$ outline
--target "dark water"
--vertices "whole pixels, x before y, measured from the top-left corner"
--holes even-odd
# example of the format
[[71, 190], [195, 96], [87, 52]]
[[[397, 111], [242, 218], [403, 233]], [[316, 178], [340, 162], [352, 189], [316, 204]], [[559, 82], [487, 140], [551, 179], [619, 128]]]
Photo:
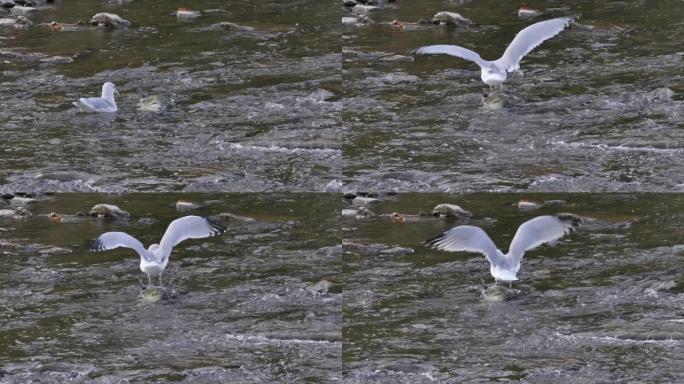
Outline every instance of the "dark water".
[[[0, 220], [2, 268], [0, 272], [0, 383], [91, 383], [166, 382], [239, 383], [330, 382], [341, 376], [341, 286], [340, 273], [339, 197], [330, 195], [158, 194], [107, 195], [87, 194], [65, 194], [30, 206], [33, 217], [20, 221]], [[220, 237], [184, 241], [173, 250], [164, 278], [170, 297], [152, 304], [141, 301], [139, 280], [147, 280], [139, 268], [139, 257], [131, 250], [114, 250], [96, 254], [88, 251], [91, 239], [106, 231], [124, 231], [139, 238], [146, 246], [158, 241], [170, 221], [186, 214], [212, 216], [227, 212], [256, 220], [249, 222], [230, 220], [220, 221], [230, 229]], [[69, 214], [87, 210], [100, 201], [115, 204], [132, 214], [130, 221], [113, 221], [84, 218], [58, 223], [49, 221], [45, 215], [54, 212]], [[207, 205], [190, 213], [178, 213], [173, 205], [180, 198]]]
[[[537, 20], [563, 15], [579, 16], [578, 23], [543, 44], [521, 61], [522, 76], [505, 82], [504, 108], [493, 111], [482, 107], [482, 92], [489, 89], [481, 80], [478, 65], [444, 55], [416, 57], [414, 61], [394, 60], [392, 55], [408, 55], [408, 50], [430, 44], [456, 44], [478, 51], [486, 60], [498, 59], [517, 32], [532, 22], [519, 19], [516, 13], [522, 3], [485, 0], [458, 2], [430, 0], [417, 2], [402, 1], [369, 15], [376, 23], [368, 27], [343, 27], [344, 124], [348, 129], [343, 138], [345, 190], [462, 192], [466, 191], [682, 191], [684, 149], [681, 122], [684, 115], [682, 66], [684, 55], [681, 43], [684, 33], [684, 4], [680, 1], [579, 1], [565, 2], [525, 1], [527, 7], [543, 9], [565, 7]], [[401, 31], [388, 25], [393, 20], [408, 22], [429, 19], [439, 11], [455, 11], [474, 21], [472, 27], [430, 27]]]
[[[344, 218], [342, 223], [344, 240], [343, 361], [346, 383], [398, 383], [525, 382], [529, 383], [646, 382], [680, 382], [684, 376], [683, 291], [681, 259], [684, 255], [684, 199], [681, 195], [655, 194], [478, 194], [470, 195], [412, 194], [390, 197], [372, 209], [378, 216], [361, 220]], [[429, 212], [439, 203], [457, 204], [474, 214], [467, 223], [483, 227], [500, 249], [506, 251], [517, 226], [536, 215], [570, 212], [588, 219], [578, 231], [561, 239], [555, 246], [543, 246], [527, 253], [513, 288], [518, 290], [505, 301], [486, 300], [482, 296], [483, 286], [494, 284], [485, 257], [471, 253], [451, 253], [427, 249], [420, 243], [463, 221], [426, 217], [395, 224], [389, 213], [415, 214], [421, 211]], [[536, 211], [522, 212], [512, 205], [522, 199], [537, 201], [565, 200]]]
[[[29, 17], [35, 24], [26, 30], [0, 28], [0, 135], [6, 138], [0, 145], [3, 163], [0, 173], [0, 188], [5, 191], [73, 191], [96, 192], [129, 191], [324, 191], [329, 182], [341, 178], [340, 121], [340, 53], [339, 10], [324, 2], [296, 1], [285, 3], [274, 1], [130, 2], [116, 6], [100, 0], [77, 1], [62, 1]], [[80, 97], [99, 96], [103, 82], [114, 81], [122, 95], [117, 98], [119, 112], [112, 116], [81, 114], [70, 104]], [[115, 12], [133, 24], [126, 30], [109, 31], [90, 28], [80, 31], [53, 32], [46, 24], [53, 20], [63, 23], [87, 22], [96, 12]], [[166, 109], [158, 113], [137, 111], [140, 94], [164, 96]], [[170, 14], [180, 7], [189, 6], [205, 14], [190, 21], [182, 21]], [[247, 32], [205, 30], [212, 25], [224, 21], [255, 28]], [[74, 62], [59, 64], [42, 62], [58, 55]]]

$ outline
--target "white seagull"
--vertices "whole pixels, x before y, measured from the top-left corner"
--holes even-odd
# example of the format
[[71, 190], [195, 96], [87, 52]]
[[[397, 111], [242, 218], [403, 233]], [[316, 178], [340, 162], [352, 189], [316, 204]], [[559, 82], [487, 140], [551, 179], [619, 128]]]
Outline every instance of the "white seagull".
[[100, 235], [91, 247], [91, 251], [103, 251], [122, 247], [134, 249], [140, 256], [140, 268], [148, 277], [148, 284], [152, 286], [152, 275], [159, 276], [160, 287], [162, 285], [161, 276], [167, 265], [173, 247], [186, 239], [196, 239], [210, 237], [225, 232], [226, 228], [205, 218], [197, 216], [185, 216], [171, 222], [159, 244], [151, 244], [147, 250], [140, 241], [124, 232], [108, 232]]
[[77, 101], [72, 103], [74, 106], [78, 107], [81, 112], [104, 112], [108, 113], [117, 112], [117, 106], [114, 97], [115, 94], [120, 95], [114, 84], [110, 82], [107, 82], [103, 84], [101, 97], [81, 98]]
[[525, 28], [518, 33], [498, 60], [488, 61], [481, 58], [479, 54], [471, 50], [455, 45], [434, 45], [421, 47], [413, 50], [413, 54], [445, 54], [471, 61], [479, 65], [481, 69], [481, 79], [493, 89], [500, 88], [507, 77], [507, 73], [518, 70], [522, 58], [533, 49], [543, 42], [559, 33], [573, 20], [569, 17], [562, 17], [535, 23]]
[[446, 251], [466, 251], [484, 254], [490, 264], [490, 271], [496, 282], [500, 281], [509, 282], [516, 281], [520, 264], [525, 252], [545, 243], [552, 243], [577, 228], [583, 220], [578, 216], [570, 214], [560, 214], [553, 216], [548, 215], [536, 217], [520, 225], [511, 243], [507, 255], [499, 250], [484, 230], [476, 226], [464, 225], [455, 227], [425, 242], [428, 247]]

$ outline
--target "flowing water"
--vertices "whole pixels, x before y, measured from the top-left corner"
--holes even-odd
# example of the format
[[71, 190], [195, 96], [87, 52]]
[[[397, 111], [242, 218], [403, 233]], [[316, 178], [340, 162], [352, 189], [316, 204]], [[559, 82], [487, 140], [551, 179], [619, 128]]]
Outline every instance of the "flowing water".
[[[343, 218], [344, 253], [343, 258], [343, 364], [346, 383], [401, 383], [522, 382], [531, 383], [646, 382], [680, 382], [684, 374], [684, 285], [681, 262], [684, 252], [684, 196], [659, 194], [475, 194], [469, 195], [411, 194], [386, 197], [371, 210], [377, 215], [366, 219]], [[466, 223], [483, 227], [500, 249], [506, 251], [517, 226], [534, 216], [562, 212], [574, 213], [587, 219], [578, 231], [561, 239], [555, 246], [544, 246], [527, 252], [512, 290], [506, 288], [507, 299], [502, 302], [494, 289], [488, 263], [482, 255], [464, 252], [452, 253], [424, 248], [420, 243], [453, 226]], [[429, 213], [439, 203], [457, 204], [474, 214], [470, 220], [455, 220], [426, 216], [409, 216], [421, 211]], [[516, 205], [523, 198], [547, 204], [537, 211], [520, 211]], [[404, 223], [396, 223], [389, 215], [396, 211], [406, 216]]]
[[[52, 196], [28, 207], [34, 216], [23, 220], [0, 220], [2, 266], [0, 273], [0, 383], [88, 383], [169, 382], [236, 383], [329, 382], [341, 377], [341, 301], [339, 219], [340, 205], [338, 196], [318, 194], [290, 195], [218, 194], [136, 194], [116, 196], [95, 194], [69, 194]], [[169, 222], [185, 214], [212, 216], [229, 228], [221, 237], [186, 241], [175, 247], [164, 275], [165, 298], [155, 302], [146, 294], [141, 296], [141, 282], [147, 280], [139, 268], [139, 258], [132, 250], [124, 249], [95, 253], [87, 251], [93, 238], [106, 231], [124, 231], [139, 238], [146, 246], [159, 240]], [[129, 212], [132, 218], [117, 221], [70, 215], [80, 211], [87, 213], [95, 203], [112, 203]], [[178, 213], [174, 206], [179, 197], [204, 205], [191, 213]], [[62, 223], [48, 220], [51, 211], [65, 215]], [[237, 217], [217, 217], [222, 213], [232, 213]]]
[[[400, 1], [368, 15], [376, 22], [369, 26], [347, 26], [343, 27], [344, 141], [344, 190], [464, 192], [468, 191], [682, 191], [684, 187], [684, 138], [681, 127], [684, 116], [683, 75], [684, 2], [678, 1], [576, 1], [568, 2], [524, 1], [525, 6], [550, 12], [531, 22], [519, 19], [516, 13], [522, 2], [504, 2], [492, 0], [460, 1], [427, 0], [418, 2]], [[544, 43], [521, 61], [522, 76], [512, 76], [504, 85], [503, 109], [493, 110], [483, 108], [482, 93], [490, 90], [481, 80], [478, 65], [445, 55], [411, 57], [408, 50], [431, 44], [456, 44], [478, 51], [484, 59], [498, 59], [517, 32], [534, 21], [562, 15], [578, 16], [577, 24]], [[390, 25], [393, 20], [416, 23], [421, 19], [431, 20], [438, 11], [457, 12], [473, 21], [473, 25], [460, 27], [406, 25], [403, 31]]]
[[[323, 191], [330, 182], [341, 177], [340, 27], [338, 7], [316, 1], [242, 1], [162, 2], [134, 1], [119, 5], [99, 0], [61, 1], [28, 17], [35, 23], [25, 30], [0, 27], [0, 129], [3, 166], [0, 170], [0, 188], [5, 191], [70, 191], [103, 192], [136, 191]], [[80, 97], [97, 97], [105, 80], [115, 82], [121, 94], [117, 99], [119, 112], [109, 116], [77, 113], [71, 103]], [[62, 24], [88, 20], [97, 12], [112, 12], [133, 23], [126, 31], [83, 27], [76, 31], [53, 31], [47, 23], [54, 20]], [[157, 113], [137, 110], [141, 95], [162, 96], [164, 109]], [[178, 20], [173, 11], [190, 5], [204, 15], [188, 21]], [[223, 21], [253, 28], [255, 30], [211, 30]]]

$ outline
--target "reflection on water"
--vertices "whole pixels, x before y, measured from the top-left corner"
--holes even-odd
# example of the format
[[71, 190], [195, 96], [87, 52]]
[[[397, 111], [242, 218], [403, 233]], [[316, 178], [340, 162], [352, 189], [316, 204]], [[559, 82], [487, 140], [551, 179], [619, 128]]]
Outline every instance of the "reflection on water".
[[[0, 274], [0, 375], [3, 383], [38, 381], [51, 383], [76, 382], [146, 382], [155, 381], [218, 382], [292, 382], [302, 378], [321, 383], [340, 376], [341, 325], [339, 197], [326, 195], [144, 194], [121, 195], [60, 194], [29, 206], [33, 216], [23, 220], [0, 220], [2, 267]], [[141, 282], [148, 280], [139, 269], [139, 258], [132, 250], [122, 249], [99, 253], [88, 252], [91, 240], [104, 231], [124, 231], [140, 239], [146, 245], [157, 241], [170, 221], [187, 213], [213, 217], [229, 228], [226, 234], [208, 239], [188, 240], [175, 247], [164, 275], [165, 289], [141, 292]], [[132, 218], [115, 221], [82, 216], [67, 216], [70, 220], [50, 221], [48, 213], [71, 214], [88, 211], [95, 203], [112, 203], [129, 212]], [[204, 206], [191, 212], [178, 213], [174, 206], [179, 197]]]
[[[678, 368], [684, 356], [684, 333], [681, 328], [684, 285], [681, 278], [681, 260], [684, 253], [684, 198], [678, 195], [498, 194], [449, 195], [429, 194], [382, 196], [382, 202], [372, 207], [375, 217], [366, 219], [344, 218], [342, 223], [344, 240], [343, 365], [347, 382], [416, 383], [440, 382], [453, 383], [481, 380], [543, 382], [597, 382], [638, 380], [648, 382], [678, 381], [683, 372]], [[570, 212], [588, 218], [578, 231], [561, 239], [555, 246], [543, 246], [526, 253], [514, 289], [520, 292], [504, 301], [483, 299], [482, 290], [493, 283], [486, 260], [480, 254], [443, 252], [425, 248], [421, 242], [453, 226], [465, 223], [481, 226], [505, 252], [519, 224], [537, 215]], [[431, 211], [439, 203], [454, 203], [473, 213], [472, 218], [451, 219], [408, 215]], [[520, 211], [515, 204], [524, 199], [548, 203], [538, 210]], [[400, 224], [391, 217], [393, 211], [408, 217]]]
[[[339, 12], [328, 4], [312, 1], [288, 2], [288, 6], [268, 1], [205, 1], [191, 4], [203, 15], [189, 21], [179, 20], [171, 13], [188, 2], [168, 1], [162, 4], [140, 1], [117, 5], [97, 0], [59, 2], [30, 16], [34, 26], [24, 30], [3, 28], [0, 32], [0, 97], [4, 102], [0, 114], [0, 132], [11, 139], [0, 143], [3, 164], [0, 179], [4, 191], [75, 191], [98, 192], [139, 191], [323, 191], [331, 180], [340, 179], [340, 67]], [[70, 103], [80, 97], [98, 96], [103, 82], [114, 81], [122, 95], [116, 99], [120, 111], [112, 116], [94, 116], [77, 113]], [[133, 23], [127, 30], [108, 31], [95, 28], [56, 32], [46, 24], [53, 20], [63, 23], [86, 21], [98, 11], [113, 12]], [[142, 96], [160, 96], [161, 112], [138, 111], [138, 103]], [[242, 148], [275, 146], [287, 149], [264, 157], [262, 152]], [[254, 28], [246, 31], [210, 27], [226, 22]], [[55, 56], [71, 62], [61, 64], [53, 62]]]
[[[682, 54], [679, 42], [684, 36], [683, 3], [678, 1], [653, 2], [612, 2], [576, 1], [571, 3], [525, 2], [525, 6], [537, 9], [558, 8], [551, 15], [577, 15], [579, 24], [560, 33], [524, 58], [521, 65], [523, 76], [513, 76], [504, 86], [503, 108], [482, 107], [482, 92], [490, 89], [482, 83], [478, 65], [446, 55], [410, 57], [410, 49], [432, 44], [455, 44], [476, 50], [486, 59], [498, 59], [517, 32], [536, 20], [522, 20], [516, 15], [521, 3], [480, 0], [461, 4], [436, 0], [400, 2], [368, 15], [376, 22], [368, 27], [343, 27], [344, 122], [350, 131], [343, 137], [345, 190], [462, 192], [467, 191], [680, 191], [684, 186], [681, 179], [671, 175], [683, 173], [684, 139], [680, 125], [684, 111], [681, 76]], [[450, 28], [432, 25], [403, 31], [390, 25], [391, 21], [413, 22], [430, 18], [439, 11], [455, 11], [474, 21], [472, 26]]]

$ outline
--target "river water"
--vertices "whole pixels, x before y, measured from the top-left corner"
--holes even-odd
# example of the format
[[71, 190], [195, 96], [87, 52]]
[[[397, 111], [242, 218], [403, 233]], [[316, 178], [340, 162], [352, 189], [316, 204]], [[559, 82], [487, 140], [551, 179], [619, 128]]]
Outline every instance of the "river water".
[[[339, 11], [329, 4], [307, 1], [278, 2], [274, 1], [205, 1], [190, 5], [205, 14], [188, 22], [169, 14], [189, 3], [178, 1], [155, 2], [135, 1], [120, 6], [99, 0], [86, 0], [75, 2], [61, 2], [29, 17], [35, 24], [26, 30], [0, 28], [0, 131], [5, 138], [0, 145], [3, 163], [0, 179], [3, 191], [113, 192], [128, 191], [221, 191], [225, 192], [296, 191], [323, 191], [330, 182], [341, 177], [341, 132]], [[119, 112], [111, 116], [81, 114], [70, 104], [78, 98], [99, 96], [103, 82], [114, 81], [122, 95], [118, 99]], [[113, 12], [133, 23], [127, 30], [108, 31], [95, 28], [73, 31], [55, 32], [46, 24], [53, 20], [62, 23], [86, 22], [97, 12]], [[165, 109], [157, 113], [136, 110], [142, 94], [163, 96]], [[251, 31], [205, 30], [224, 21], [255, 28]], [[73, 62], [60, 64], [48, 61], [57, 55]]]
[[[578, 24], [547, 41], [522, 60], [522, 75], [508, 80], [504, 86], [504, 107], [495, 111], [483, 107], [482, 92], [490, 90], [481, 80], [478, 65], [445, 55], [410, 57], [410, 49], [433, 44], [456, 44], [478, 51], [484, 59], [498, 59], [517, 32], [532, 22], [519, 19], [516, 13], [522, 3], [485, 0], [455, 2], [427, 0], [418, 2], [401, 1], [369, 15], [376, 23], [365, 27], [345, 26], [343, 32], [344, 123], [348, 130], [344, 136], [344, 190], [461, 192], [466, 191], [683, 191], [684, 138], [681, 127], [684, 110], [682, 66], [684, 57], [681, 42], [684, 37], [684, 4], [680, 1], [580, 1], [566, 2], [524, 1], [527, 7], [539, 9], [560, 8], [537, 20], [562, 15], [578, 16]], [[439, 11], [455, 11], [472, 20], [473, 25], [464, 27], [406, 27], [404, 31], [391, 27], [390, 21], [413, 22], [429, 19]]]
[[[411, 194], [386, 197], [371, 209], [377, 216], [365, 219], [344, 218], [343, 367], [348, 383], [406, 383], [519, 382], [534, 383], [679, 382], [684, 375], [684, 312], [684, 285], [681, 274], [684, 199], [681, 195], [651, 194], [478, 194], [458, 196], [437, 194]], [[555, 246], [546, 246], [527, 252], [511, 294], [504, 302], [482, 297], [484, 287], [494, 285], [484, 256], [472, 253], [452, 253], [424, 248], [420, 243], [453, 226], [466, 223], [483, 227], [500, 249], [505, 252], [518, 225], [534, 216], [567, 212], [585, 217], [586, 222], [574, 233], [561, 239]], [[429, 212], [439, 203], [457, 204], [472, 213], [470, 220], [451, 220], [429, 216], [412, 217], [420, 211]], [[520, 211], [516, 205], [522, 198], [548, 204], [537, 211]], [[390, 216], [394, 211], [405, 215], [405, 223], [396, 223]]]
[[[339, 198], [331, 195], [174, 194], [137, 194], [118, 196], [91, 194], [56, 195], [31, 206], [32, 217], [21, 221], [0, 221], [2, 266], [0, 273], [0, 383], [65, 383], [188, 382], [216, 383], [291, 382], [329, 382], [341, 376], [341, 308]], [[148, 280], [139, 268], [139, 256], [127, 249], [95, 253], [87, 251], [93, 238], [106, 231], [124, 231], [140, 239], [146, 246], [159, 240], [169, 222], [181, 215], [174, 206], [179, 197], [205, 206], [191, 213], [213, 217], [225, 212], [255, 220], [217, 219], [229, 229], [220, 237], [183, 242], [174, 249], [164, 276], [167, 297], [157, 302], [143, 301], [140, 282]], [[131, 219], [120, 221], [68, 216], [87, 211], [96, 203], [113, 203], [131, 214]], [[66, 215], [63, 222], [49, 221], [47, 215], [52, 212]]]

